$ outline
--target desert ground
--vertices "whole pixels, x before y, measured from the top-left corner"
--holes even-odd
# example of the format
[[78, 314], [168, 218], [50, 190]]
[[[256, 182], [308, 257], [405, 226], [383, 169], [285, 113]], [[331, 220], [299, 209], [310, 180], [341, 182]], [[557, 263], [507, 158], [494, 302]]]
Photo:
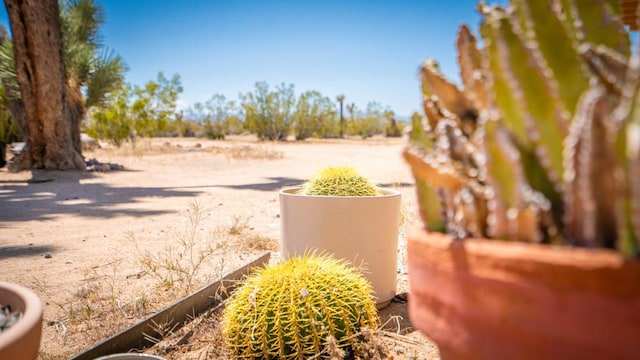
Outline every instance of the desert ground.
[[[37, 171], [12, 173], [0, 168], [0, 280], [18, 283], [33, 289], [44, 302], [44, 324], [40, 359], [66, 359], [197, 289], [241, 267], [265, 252], [271, 252], [271, 261], [278, 261], [278, 241], [280, 228], [278, 192], [281, 188], [300, 184], [326, 165], [345, 165], [357, 167], [379, 184], [402, 191], [402, 222], [399, 241], [398, 294], [407, 292], [404, 243], [404, 233], [418, 222], [413, 179], [400, 154], [406, 140], [385, 138], [293, 141], [276, 143], [259, 142], [250, 136], [237, 136], [221, 141], [190, 138], [169, 138], [138, 141], [135, 146], [128, 144], [118, 149], [103, 143], [101, 148], [85, 152], [85, 158], [120, 165], [122, 169], [81, 173]], [[397, 303], [382, 311], [383, 317], [395, 319], [386, 324], [408, 347], [390, 351], [389, 358], [437, 358], [437, 349], [426, 339], [412, 330], [406, 311], [406, 304]], [[168, 359], [214, 359], [224, 357], [218, 336], [205, 331], [179, 350], [149, 349]], [[213, 318], [207, 323], [214, 328], [217, 319]]]

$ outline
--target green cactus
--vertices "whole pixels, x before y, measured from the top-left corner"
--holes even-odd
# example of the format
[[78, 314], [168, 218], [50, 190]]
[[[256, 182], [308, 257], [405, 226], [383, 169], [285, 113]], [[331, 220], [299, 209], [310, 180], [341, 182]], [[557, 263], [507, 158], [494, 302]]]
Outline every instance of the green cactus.
[[479, 5], [483, 20], [479, 28], [483, 47], [478, 49], [476, 39], [466, 25], [459, 30], [457, 43], [463, 89], [445, 79], [434, 60], [426, 60], [420, 72], [427, 123], [414, 122], [408, 146], [404, 153], [417, 181], [419, 200], [424, 196], [424, 181], [436, 188], [443, 207], [443, 219], [447, 232], [456, 237], [486, 237], [534, 242], [613, 248], [628, 256], [637, 256], [640, 245], [640, 191], [639, 186], [640, 111], [636, 108], [640, 78], [640, 59], [630, 56], [630, 39], [619, 17], [620, 10], [617, 1], [604, 0], [595, 2], [564, 0], [553, 2], [533, 0], [512, 0], [507, 7]]
[[254, 359], [302, 359], [325, 353], [330, 342], [345, 350], [351, 351], [358, 343], [361, 328], [375, 329], [379, 323], [371, 286], [356, 269], [348, 266], [346, 262], [326, 256], [307, 255], [293, 258], [279, 264], [261, 269], [247, 279], [233, 295], [223, 312], [223, 334], [226, 345], [233, 358]]
[[356, 168], [350, 167], [326, 167], [320, 171], [312, 178], [307, 181], [303, 186], [300, 193], [306, 195], [331, 196], [376, 196], [381, 195], [380, 189], [369, 179], [360, 173]]

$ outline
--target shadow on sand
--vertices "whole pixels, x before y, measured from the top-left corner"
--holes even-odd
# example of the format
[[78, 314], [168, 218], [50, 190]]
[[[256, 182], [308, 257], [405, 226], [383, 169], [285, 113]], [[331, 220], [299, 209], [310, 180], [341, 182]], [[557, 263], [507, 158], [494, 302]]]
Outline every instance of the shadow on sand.
[[245, 184], [231, 185], [215, 185], [215, 187], [221, 187], [233, 189], [238, 190], [248, 190], [271, 191], [275, 191], [280, 189], [284, 187], [291, 187], [300, 185], [305, 181], [300, 179], [295, 178], [281, 177], [268, 177], [266, 182]]
[[56, 248], [52, 246], [30, 246], [0, 246], [0, 260], [11, 258], [22, 257], [26, 257], [38, 255], [41, 255], [48, 252], [53, 252]]
[[7, 221], [46, 220], [60, 214], [75, 214], [86, 217], [112, 218], [119, 216], [127, 216], [142, 217], [174, 212], [174, 209], [158, 210], [146, 210], [117, 205], [138, 203], [144, 198], [161, 197], [194, 197], [202, 192], [193, 190], [179, 190], [168, 187], [115, 187], [97, 183], [81, 183], [81, 180], [94, 178], [95, 174], [84, 172], [48, 172], [38, 173], [34, 171], [31, 179], [22, 181], [16, 180], [0, 181], [0, 227]]
[[[232, 185], [213, 185], [216, 187], [221, 187], [239, 190], [248, 190], [271, 191], [276, 191], [286, 187], [293, 187], [302, 185], [305, 181], [301, 179], [284, 177], [268, 177], [266, 182]], [[400, 188], [413, 187], [414, 183], [408, 183], [402, 182], [400, 183], [388, 183], [378, 184], [378, 186], [385, 188]]]

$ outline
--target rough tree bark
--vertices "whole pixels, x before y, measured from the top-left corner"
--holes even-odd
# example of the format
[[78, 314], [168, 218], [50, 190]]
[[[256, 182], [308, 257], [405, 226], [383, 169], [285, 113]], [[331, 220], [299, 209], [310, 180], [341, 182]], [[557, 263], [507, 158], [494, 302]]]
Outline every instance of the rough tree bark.
[[75, 148], [72, 138], [71, 118], [68, 104], [60, 24], [58, 0], [5, 0], [13, 37], [13, 43], [17, 76], [27, 123], [26, 132], [26, 146], [21, 158], [13, 165], [19, 169], [34, 168], [57, 169], [61, 170], [72, 169], [85, 170], [86, 166], [79, 149]]

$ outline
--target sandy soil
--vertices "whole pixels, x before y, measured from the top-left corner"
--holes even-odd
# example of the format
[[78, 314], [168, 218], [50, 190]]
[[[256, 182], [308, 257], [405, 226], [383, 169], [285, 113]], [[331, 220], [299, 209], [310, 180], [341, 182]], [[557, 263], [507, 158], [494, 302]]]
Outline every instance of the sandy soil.
[[[0, 169], [0, 280], [19, 283], [34, 289], [46, 304], [41, 358], [65, 358], [90, 346], [98, 339], [105, 337], [113, 329], [90, 320], [101, 317], [91, 306], [93, 299], [88, 294], [100, 286], [103, 294], [110, 291], [112, 301], [131, 305], [123, 308], [133, 314], [137, 304], [145, 303], [143, 310], [137, 309], [138, 317], [153, 311], [157, 303], [152, 299], [142, 300], [151, 287], [158, 289], [157, 281], [140, 264], [146, 254], [177, 252], [171, 242], [190, 233], [194, 205], [201, 217], [196, 227], [198, 238], [206, 238], [218, 245], [202, 271], [196, 275], [212, 278], [230, 272], [254, 259], [267, 248], [277, 262], [277, 242], [280, 224], [277, 191], [283, 187], [297, 185], [326, 165], [355, 165], [380, 184], [400, 190], [403, 194], [403, 231], [417, 222], [413, 179], [400, 154], [405, 140], [376, 138], [370, 139], [325, 140], [279, 143], [259, 143], [251, 137], [233, 137], [222, 142], [199, 139], [157, 139], [120, 149], [106, 147], [85, 153], [85, 157], [123, 165], [125, 170], [87, 173], [37, 171], [16, 173]], [[407, 291], [401, 234], [398, 293]], [[406, 305], [399, 304], [386, 312], [403, 316], [402, 327], [410, 329], [406, 314]], [[245, 234], [231, 245], [223, 244], [237, 227]], [[136, 321], [136, 315], [130, 315], [122, 325]], [[247, 243], [261, 242], [261, 247]]]

